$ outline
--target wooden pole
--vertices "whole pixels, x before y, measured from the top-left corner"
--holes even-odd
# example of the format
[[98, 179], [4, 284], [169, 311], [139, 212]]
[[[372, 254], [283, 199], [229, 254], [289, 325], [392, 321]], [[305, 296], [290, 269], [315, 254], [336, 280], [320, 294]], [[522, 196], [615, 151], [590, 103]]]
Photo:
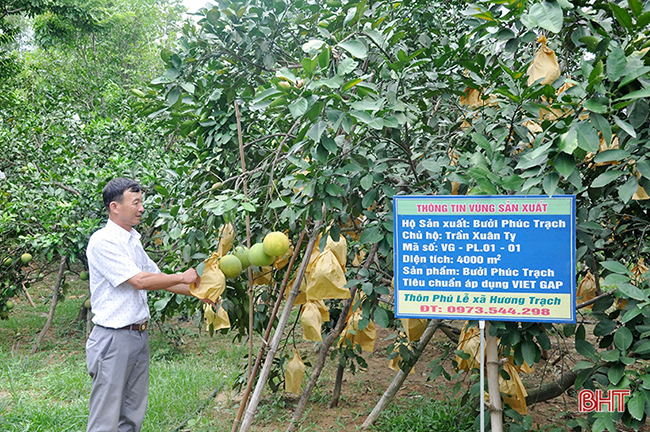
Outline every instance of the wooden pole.
[[405, 381], [412, 368], [419, 359], [422, 353], [436, 331], [439, 327], [441, 322], [440, 320], [430, 320], [430, 321], [422, 335], [416, 349], [415, 356], [415, 360], [412, 367], [408, 367], [405, 371], [400, 369], [397, 373], [377, 404], [364, 422], [361, 428], [365, 429], [371, 426], [376, 421], [380, 414], [388, 405], [394, 397]]
[[[253, 346], [253, 315], [254, 309], [253, 298], [254, 300], [252, 270], [249, 265], [247, 273], [249, 286], [249, 329], [248, 333], [249, 343], [249, 351], [247, 371], [247, 376], [251, 376]], [[237, 100], [234, 101], [238, 135], [239, 151], [242, 170], [242, 179], [245, 199], [248, 199], [248, 193], [246, 175], [246, 167], [243, 143], [243, 136], [241, 124], [241, 116]], [[251, 234], [249, 213], [245, 212], [247, 248], [251, 248]]]
[[[299, 424], [309, 399], [327, 359], [329, 356], [329, 350], [333, 343], [338, 338], [346, 324], [347, 316], [353, 304], [356, 292], [356, 285], [350, 289], [351, 298], [348, 299], [334, 328], [325, 338], [321, 347], [318, 360], [312, 372], [308, 383], [300, 398], [286, 432], [294, 432]], [[378, 249], [379, 244], [375, 243], [366, 258], [363, 268], [367, 270], [370, 266]]]
[[275, 355], [279, 346], [295, 300], [298, 295], [300, 286], [305, 274], [310, 257], [317, 241], [319, 232], [323, 225], [323, 221], [318, 221], [315, 227], [305, 252], [305, 255], [297, 274], [277, 327], [261, 372], [251, 400], [241, 425], [240, 432], [247, 432], [250, 428], [264, 387], [270, 373]]
[[[258, 353], [255, 364], [248, 378], [247, 386], [245, 390], [231, 431], [236, 432], [240, 424], [254, 381], [256, 375], [267, 347], [270, 334], [273, 328], [273, 324], [279, 310], [290, 275], [306, 232], [303, 230], [295, 247], [294, 252], [289, 263], [271, 315], [264, 336], [262, 345]], [[309, 260], [309, 257], [304, 258]]]
[[489, 410], [491, 414], [491, 432], [503, 432], [502, 407], [501, 396], [499, 386], [499, 371], [498, 348], [498, 342], [497, 337], [490, 334], [490, 323], [486, 322], [486, 350], [488, 390], [489, 394], [490, 404]]

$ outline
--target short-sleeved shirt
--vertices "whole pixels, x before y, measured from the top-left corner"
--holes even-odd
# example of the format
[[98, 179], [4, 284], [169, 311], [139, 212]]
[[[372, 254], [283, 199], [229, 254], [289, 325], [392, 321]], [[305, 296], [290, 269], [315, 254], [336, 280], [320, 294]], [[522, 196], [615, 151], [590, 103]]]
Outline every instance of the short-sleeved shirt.
[[110, 328], [119, 328], [130, 325], [144, 322], [150, 318], [150, 313], [147, 301], [147, 292], [143, 290], [138, 290], [126, 281], [141, 272], [160, 273], [158, 266], [151, 260], [144, 250], [140, 240], [140, 234], [133, 229], [127, 231], [109, 219], [105, 227], [97, 231], [91, 236], [87, 249], [87, 254], [90, 278], [91, 307], [94, 314], [93, 323]]

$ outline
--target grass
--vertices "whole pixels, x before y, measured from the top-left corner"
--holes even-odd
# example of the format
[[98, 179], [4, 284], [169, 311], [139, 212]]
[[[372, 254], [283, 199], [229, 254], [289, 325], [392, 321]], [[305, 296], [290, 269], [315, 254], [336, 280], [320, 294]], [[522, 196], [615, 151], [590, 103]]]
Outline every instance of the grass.
[[[75, 321], [87, 291], [87, 285], [80, 283], [73, 286], [66, 300], [58, 304], [52, 326], [36, 354], [31, 354], [31, 348], [46, 319], [49, 307], [47, 286], [32, 294], [37, 309], [32, 308], [24, 298], [18, 298], [9, 320], [0, 321], [0, 430], [4, 432], [62, 432], [85, 431], [88, 413], [88, 399], [91, 388], [91, 380], [87, 373], [85, 354], [85, 324]], [[230, 389], [242, 367], [244, 350], [233, 344], [228, 335], [211, 337], [199, 335], [195, 328], [185, 323], [181, 326], [173, 320], [160, 327], [156, 326], [150, 331], [151, 362], [149, 402], [143, 432], [172, 431], [186, 418], [193, 431], [229, 431], [234, 414], [228, 413], [222, 429], [219, 424], [224, 415], [208, 408], [195, 415], [196, 411], [216, 388]]]
[[448, 401], [428, 399], [412, 400], [407, 406], [399, 406], [393, 403], [382, 413], [380, 418], [371, 430], [379, 432], [468, 432], [477, 430], [474, 423], [476, 417], [468, 407], [460, 406], [458, 399]]

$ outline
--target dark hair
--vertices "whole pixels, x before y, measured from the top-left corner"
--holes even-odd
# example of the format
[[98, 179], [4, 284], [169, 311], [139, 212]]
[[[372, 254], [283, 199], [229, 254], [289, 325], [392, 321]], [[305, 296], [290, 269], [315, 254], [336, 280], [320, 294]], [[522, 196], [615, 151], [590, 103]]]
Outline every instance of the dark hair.
[[110, 203], [114, 201], [121, 203], [123, 198], [124, 191], [136, 192], [140, 192], [141, 188], [138, 183], [130, 179], [119, 177], [121, 178], [116, 178], [108, 182], [103, 189], [103, 200], [105, 208], [110, 212]]

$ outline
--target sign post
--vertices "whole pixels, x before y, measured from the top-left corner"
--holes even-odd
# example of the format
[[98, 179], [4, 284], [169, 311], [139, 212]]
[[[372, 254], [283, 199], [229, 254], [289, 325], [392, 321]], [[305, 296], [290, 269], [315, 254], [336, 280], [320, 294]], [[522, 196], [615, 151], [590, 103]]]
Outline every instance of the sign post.
[[481, 343], [480, 354], [481, 432], [484, 428], [484, 336], [486, 320], [575, 323], [575, 196], [571, 195], [541, 196], [394, 196], [394, 244], [395, 316], [401, 318], [452, 319], [479, 320]]

